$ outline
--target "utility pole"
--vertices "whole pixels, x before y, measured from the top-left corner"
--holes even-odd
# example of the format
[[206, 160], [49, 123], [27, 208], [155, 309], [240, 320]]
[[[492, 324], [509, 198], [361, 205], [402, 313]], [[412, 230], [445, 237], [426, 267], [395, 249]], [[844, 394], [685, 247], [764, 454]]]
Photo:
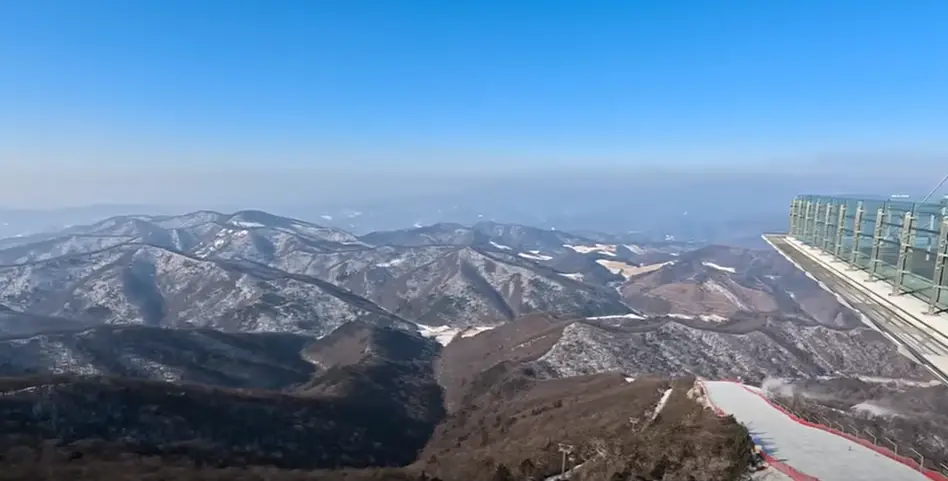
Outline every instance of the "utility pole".
[[561, 453], [562, 457], [561, 464], [561, 471], [560, 480], [565, 479], [567, 455], [572, 454], [573, 448], [574, 446], [562, 443], [558, 443], [558, 449]]

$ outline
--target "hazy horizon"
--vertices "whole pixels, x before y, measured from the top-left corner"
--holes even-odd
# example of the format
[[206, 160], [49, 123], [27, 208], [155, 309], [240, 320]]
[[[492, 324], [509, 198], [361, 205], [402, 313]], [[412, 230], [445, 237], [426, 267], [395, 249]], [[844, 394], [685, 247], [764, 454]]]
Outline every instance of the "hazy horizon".
[[[948, 157], [942, 126], [948, 124], [948, 67], [941, 52], [948, 51], [948, 33], [939, 20], [948, 14], [948, 4], [914, 1], [910, 9], [892, 2], [696, 2], [604, 1], [594, 5], [548, 4], [541, 8], [529, 2], [417, 2], [366, 6], [348, 2], [167, 1], [149, 2], [38, 0], [0, 5], [0, 63], [0, 170], [0, 208], [54, 208], [105, 203], [189, 206], [339, 204], [494, 191], [532, 184], [560, 187], [565, 197], [572, 182], [617, 184], [675, 190], [676, 181], [697, 182], [697, 197], [712, 195], [718, 178], [730, 177], [766, 184], [761, 202], [770, 207], [796, 192], [924, 193], [942, 176]], [[728, 194], [751, 203], [755, 185]]]

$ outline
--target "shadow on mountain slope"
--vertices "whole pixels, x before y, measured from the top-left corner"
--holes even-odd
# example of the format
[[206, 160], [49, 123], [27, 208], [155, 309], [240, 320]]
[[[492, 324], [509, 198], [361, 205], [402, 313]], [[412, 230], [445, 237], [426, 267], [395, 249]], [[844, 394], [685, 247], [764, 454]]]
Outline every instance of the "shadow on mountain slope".
[[[313, 379], [290, 392], [227, 389], [194, 384], [173, 384], [125, 378], [58, 376], [39, 376], [3, 379], [0, 383], [0, 412], [3, 412], [0, 451], [8, 451], [20, 445], [39, 450], [44, 442], [53, 440], [66, 453], [99, 445], [102, 449], [221, 466], [271, 465], [288, 469], [399, 466], [413, 462], [443, 414], [441, 391], [434, 378], [431, 359], [437, 354], [438, 345], [417, 335], [395, 329], [354, 326], [350, 329], [371, 331], [361, 348], [381, 354], [369, 355], [353, 363], [331, 367], [316, 374]], [[400, 358], [386, 357], [388, 352], [396, 352]]]

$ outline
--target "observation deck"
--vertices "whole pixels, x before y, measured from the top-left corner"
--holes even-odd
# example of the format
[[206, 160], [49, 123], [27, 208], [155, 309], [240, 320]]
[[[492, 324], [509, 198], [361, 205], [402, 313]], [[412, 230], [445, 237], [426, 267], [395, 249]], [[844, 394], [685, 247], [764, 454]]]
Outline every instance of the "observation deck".
[[922, 364], [944, 383], [948, 384], [948, 279], [948, 202], [915, 202], [900, 198], [868, 198], [806, 195], [796, 197], [790, 204], [789, 228], [787, 234], [765, 234], [763, 238], [785, 257], [853, 308], [864, 314], [864, 321], [899, 346], [900, 352]]

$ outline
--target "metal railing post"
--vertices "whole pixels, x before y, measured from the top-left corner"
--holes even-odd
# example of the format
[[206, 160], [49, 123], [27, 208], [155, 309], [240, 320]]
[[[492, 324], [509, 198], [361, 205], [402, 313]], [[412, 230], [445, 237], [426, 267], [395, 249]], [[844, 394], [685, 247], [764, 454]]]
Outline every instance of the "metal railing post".
[[811, 218], [811, 214], [813, 209], [813, 202], [807, 199], [804, 206], [804, 216], [802, 225], [803, 229], [802, 234], [799, 240], [804, 243], [809, 243], [809, 237], [811, 233], [812, 227], [810, 222]]
[[832, 216], [835, 204], [831, 203], [826, 204], [825, 212], [820, 249], [827, 253], [833, 252], [827, 247], [830, 240], [835, 238], [835, 233], [833, 233], [833, 237], [830, 237], [831, 231], [831, 224], [830, 220]]
[[843, 260], [841, 254], [842, 244], [843, 244], [845, 220], [846, 204], [840, 204], [838, 210], [836, 239], [835, 241], [833, 254], [836, 259]]
[[852, 269], [858, 269], [858, 265], [857, 263], [860, 252], [861, 236], [864, 211], [864, 205], [861, 200], [857, 205], [856, 211], [854, 216], [853, 231], [853, 250], [850, 254], [850, 263]]
[[796, 237], [796, 231], [797, 219], [796, 221], [797, 213], [798, 198], [793, 198], [790, 203], [790, 218], [789, 229], [788, 233], [790, 237]]
[[898, 445], [893, 441], [887, 437], [883, 437], [887, 442], [893, 446], [893, 451], [895, 455], [898, 455]]
[[908, 261], [914, 246], [914, 237], [915, 229], [914, 224], [915, 220], [911, 212], [905, 212], [899, 234], [899, 251], [896, 269], [896, 277], [893, 286], [892, 295], [901, 295], [904, 291], [903, 285], [905, 274], [908, 270]]
[[938, 303], [940, 301], [942, 293], [946, 291], [946, 261], [948, 261], [948, 219], [943, 219], [942, 222], [936, 252], [932, 294], [929, 301], [928, 313], [933, 315], [940, 311]]
[[877, 211], [876, 222], [874, 228], [873, 242], [869, 265], [869, 277], [868, 281], [873, 281], [877, 279], [877, 268], [881, 246], [883, 241], [884, 219], [885, 213], [883, 208], [879, 208]]
[[914, 448], [910, 448], [910, 450], [916, 454], [919, 458], [919, 471], [924, 471], [924, 463], [925, 459], [924, 456], [915, 449]]
[[823, 201], [817, 201], [815, 210], [813, 214], [813, 222], [814, 226], [813, 233], [813, 237], [811, 245], [815, 248], [822, 250], [822, 242], [824, 226], [821, 225], [821, 214], [825, 208]]

